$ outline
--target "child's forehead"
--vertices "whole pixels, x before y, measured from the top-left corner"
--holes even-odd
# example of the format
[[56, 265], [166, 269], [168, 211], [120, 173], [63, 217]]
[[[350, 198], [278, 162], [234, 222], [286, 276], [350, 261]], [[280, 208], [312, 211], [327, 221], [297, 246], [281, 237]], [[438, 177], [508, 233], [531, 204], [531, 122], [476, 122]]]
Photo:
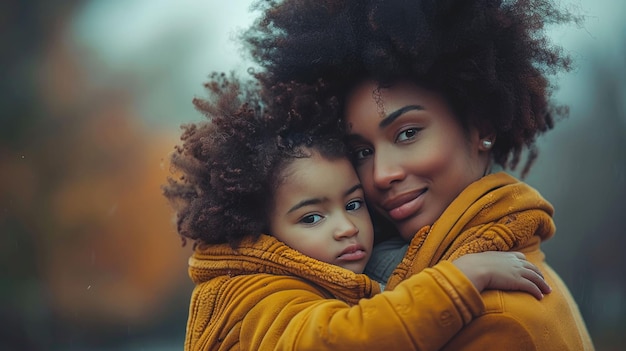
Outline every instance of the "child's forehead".
[[[281, 173], [283, 181], [287, 181], [291, 178], [295, 177], [314, 178], [308, 180], [314, 182], [324, 180], [328, 178], [335, 178], [339, 176], [345, 177], [354, 175], [356, 178], [356, 173], [348, 156], [332, 157], [324, 156], [317, 151], [313, 151], [306, 156], [293, 158], [284, 164], [283, 169]], [[313, 173], [317, 177], [310, 177]]]
[[356, 190], [361, 188], [359, 179], [351, 163], [347, 157], [339, 158], [326, 158], [314, 153], [311, 157], [295, 158], [282, 174], [281, 180], [273, 190], [277, 206], [290, 208], [296, 203], [317, 199], [317, 203], [325, 202], [332, 203], [343, 203], [346, 196], [352, 196]]

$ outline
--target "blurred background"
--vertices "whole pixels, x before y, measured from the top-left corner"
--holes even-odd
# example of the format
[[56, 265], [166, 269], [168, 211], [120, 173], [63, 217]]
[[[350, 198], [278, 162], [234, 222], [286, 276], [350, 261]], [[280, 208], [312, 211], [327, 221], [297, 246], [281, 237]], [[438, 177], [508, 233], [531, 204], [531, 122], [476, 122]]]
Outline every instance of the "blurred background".
[[[245, 71], [249, 66], [233, 38], [256, 17], [249, 10], [250, 0], [223, 1], [213, 0], [29, 0], [5, 0], [0, 3], [0, 319], [0, 345], [5, 350], [182, 350], [191, 284], [185, 267], [191, 246], [182, 247], [173, 223], [173, 213], [159, 190], [168, 175], [168, 155], [178, 141], [181, 124], [202, 120], [191, 104], [192, 97], [205, 95], [202, 85], [212, 71]], [[576, 70], [555, 78], [560, 87], [555, 98], [571, 107], [571, 115], [540, 140], [540, 157], [526, 180], [556, 206], [557, 235], [544, 245], [548, 261], [569, 286], [585, 318], [597, 350], [621, 350], [626, 344], [626, 55], [626, 2], [609, 0], [573, 0], [561, 2], [587, 16], [583, 26], [551, 27], [549, 35], [576, 59]]]

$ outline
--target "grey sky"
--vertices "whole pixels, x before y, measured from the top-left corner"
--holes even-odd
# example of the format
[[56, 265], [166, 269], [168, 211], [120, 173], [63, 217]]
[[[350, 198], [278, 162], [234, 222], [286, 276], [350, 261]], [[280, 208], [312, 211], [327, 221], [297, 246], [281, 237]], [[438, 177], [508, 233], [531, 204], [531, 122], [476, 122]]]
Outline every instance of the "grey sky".
[[[249, 12], [250, 0], [225, 1], [213, 0], [121, 0], [103, 1], [93, 0], [88, 2], [79, 10], [71, 27], [71, 38], [86, 59], [92, 84], [119, 84], [135, 94], [138, 112], [152, 123], [168, 127], [199, 118], [191, 105], [192, 96], [203, 95], [202, 85], [210, 71], [245, 71], [249, 64], [243, 60], [239, 48], [232, 39], [236, 31], [249, 25], [255, 16]], [[574, 55], [578, 65], [577, 70], [561, 78], [561, 88], [557, 96], [561, 99], [576, 101], [585, 96], [585, 91], [579, 88], [592, 55], [599, 52], [608, 63], [624, 59], [623, 47], [626, 40], [626, 2], [610, 0], [571, 0], [562, 3], [566, 6], [573, 6], [587, 17], [583, 28], [572, 26], [559, 27], [551, 33], [552, 37]], [[626, 73], [620, 72], [623, 77], [626, 81]]]

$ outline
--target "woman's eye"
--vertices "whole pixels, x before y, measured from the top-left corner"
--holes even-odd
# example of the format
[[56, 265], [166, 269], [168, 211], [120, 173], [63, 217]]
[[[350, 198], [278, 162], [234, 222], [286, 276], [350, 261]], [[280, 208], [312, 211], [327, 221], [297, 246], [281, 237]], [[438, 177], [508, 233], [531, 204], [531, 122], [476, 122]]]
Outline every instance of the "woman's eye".
[[322, 216], [317, 214], [312, 214], [304, 217], [300, 220], [301, 223], [308, 224], [313, 224], [319, 222], [322, 218]]
[[353, 158], [358, 161], [364, 159], [373, 154], [373, 150], [369, 148], [359, 148], [361, 149], [356, 149], [352, 151]]
[[409, 128], [399, 133], [396, 139], [396, 141], [400, 142], [410, 140], [414, 138], [417, 134], [419, 130], [416, 128]]
[[356, 200], [349, 202], [346, 206], [346, 210], [349, 211], [353, 211], [357, 210], [363, 206], [363, 202], [360, 200]]

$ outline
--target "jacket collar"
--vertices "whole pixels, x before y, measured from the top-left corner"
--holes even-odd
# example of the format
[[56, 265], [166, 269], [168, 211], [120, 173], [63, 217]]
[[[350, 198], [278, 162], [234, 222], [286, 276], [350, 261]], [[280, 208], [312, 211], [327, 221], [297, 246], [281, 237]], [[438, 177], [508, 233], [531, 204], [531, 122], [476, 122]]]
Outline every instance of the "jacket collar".
[[193, 282], [198, 284], [219, 276], [234, 276], [257, 274], [261, 273], [279, 275], [293, 276], [305, 279], [325, 289], [336, 297], [354, 303], [360, 298], [367, 297], [380, 292], [380, 285], [363, 274], [357, 274], [344, 268], [313, 259], [286, 245], [272, 236], [261, 234], [257, 239], [251, 238], [244, 239], [237, 247], [233, 248], [229, 244], [199, 245], [189, 260], [189, 274]]
[[[426, 226], [420, 229], [413, 238], [403, 260], [394, 271], [387, 283], [387, 289], [393, 289], [399, 282], [407, 277], [435, 264], [441, 260], [453, 260], [464, 254], [487, 251], [503, 251], [520, 250], [546, 240], [553, 236], [555, 228], [552, 218], [553, 208], [535, 189], [504, 172], [488, 175], [469, 185], [447, 208], [438, 220], [431, 226]], [[515, 226], [509, 225], [507, 221], [514, 222]]]

